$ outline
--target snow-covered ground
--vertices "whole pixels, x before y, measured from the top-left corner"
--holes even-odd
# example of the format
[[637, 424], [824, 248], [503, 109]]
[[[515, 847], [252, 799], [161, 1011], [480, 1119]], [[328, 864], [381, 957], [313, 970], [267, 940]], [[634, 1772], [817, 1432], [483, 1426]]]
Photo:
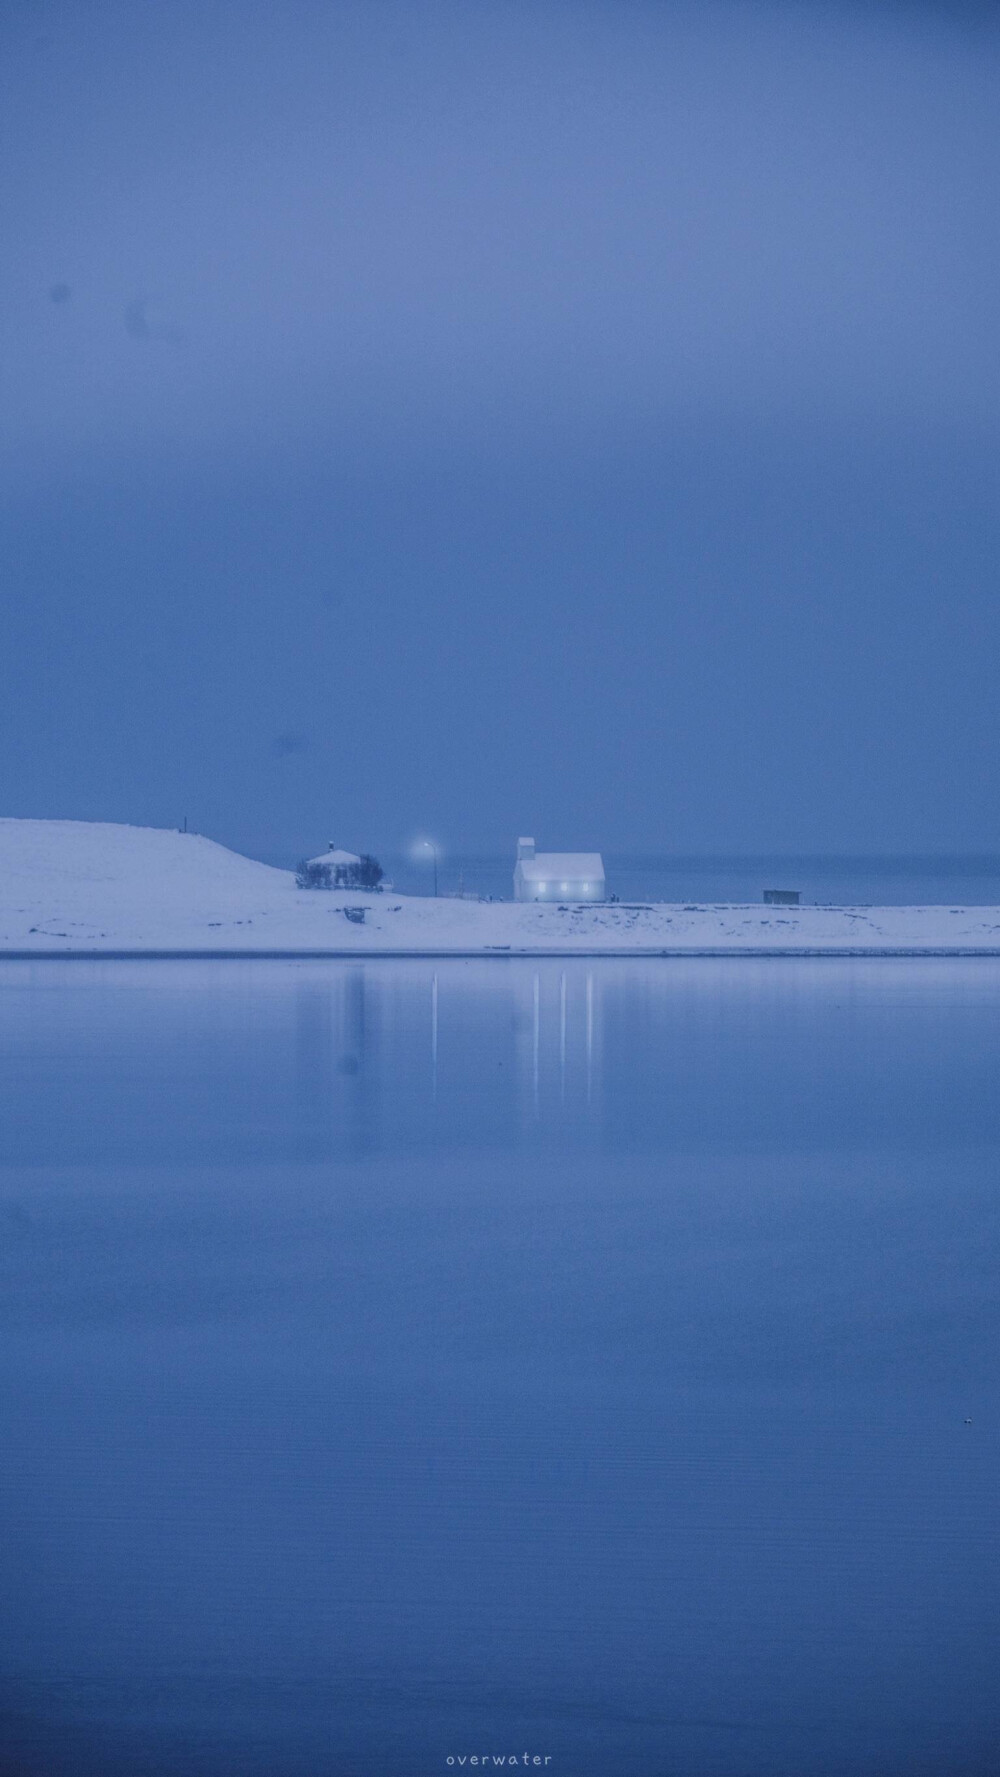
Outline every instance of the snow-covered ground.
[[[1000, 907], [778, 907], [755, 905], [598, 904], [586, 906], [503, 903], [358, 892], [299, 891], [293, 874], [252, 861], [198, 835], [112, 824], [0, 819], [0, 955], [87, 952], [429, 953], [434, 954], [655, 953], [1000, 952]], [[346, 909], [364, 909], [363, 923], [348, 919]]]

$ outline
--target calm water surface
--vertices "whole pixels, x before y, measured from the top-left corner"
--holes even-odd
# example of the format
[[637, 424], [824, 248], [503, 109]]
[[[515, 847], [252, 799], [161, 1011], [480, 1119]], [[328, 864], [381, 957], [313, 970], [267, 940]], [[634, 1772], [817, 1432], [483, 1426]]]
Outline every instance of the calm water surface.
[[0, 1699], [2, 1776], [447, 1777], [459, 1758], [546, 1757], [552, 1777], [993, 1777], [1000, 1743], [996, 1334], [1000, 967], [991, 961], [8, 964], [0, 967], [3, 1552]]

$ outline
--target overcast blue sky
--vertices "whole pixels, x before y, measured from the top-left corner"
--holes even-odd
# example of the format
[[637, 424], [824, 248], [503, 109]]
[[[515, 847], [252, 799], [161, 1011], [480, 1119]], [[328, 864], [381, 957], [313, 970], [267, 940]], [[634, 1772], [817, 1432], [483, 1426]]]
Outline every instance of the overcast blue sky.
[[497, 0], [6, 3], [0, 22], [2, 150], [3, 813], [191, 825], [257, 855], [293, 858], [326, 842], [391, 851], [422, 831], [464, 850], [505, 848], [524, 830], [547, 846], [685, 852], [1000, 850], [997, 665], [998, 12], [994, 5]]

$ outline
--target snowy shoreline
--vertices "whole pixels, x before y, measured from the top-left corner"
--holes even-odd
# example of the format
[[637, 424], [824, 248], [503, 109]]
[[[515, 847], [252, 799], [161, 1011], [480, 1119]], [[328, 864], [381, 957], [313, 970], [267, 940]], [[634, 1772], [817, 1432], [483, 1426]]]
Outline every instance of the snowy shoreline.
[[931, 946], [870, 948], [822, 947], [818, 948], [724, 947], [562, 949], [455, 950], [367, 948], [362, 945], [345, 950], [253, 950], [145, 949], [133, 950], [0, 950], [0, 963], [75, 962], [234, 962], [383, 960], [388, 961], [504, 961], [558, 959], [595, 960], [655, 960], [768, 959], [773, 960], [1000, 959], [1000, 948]]
[[389, 958], [642, 957], [1000, 957], [1000, 907], [854, 907], [644, 903], [556, 904], [492, 902], [347, 891], [300, 891], [292, 874], [240, 856], [198, 835], [101, 823], [0, 819], [0, 960], [237, 960]]

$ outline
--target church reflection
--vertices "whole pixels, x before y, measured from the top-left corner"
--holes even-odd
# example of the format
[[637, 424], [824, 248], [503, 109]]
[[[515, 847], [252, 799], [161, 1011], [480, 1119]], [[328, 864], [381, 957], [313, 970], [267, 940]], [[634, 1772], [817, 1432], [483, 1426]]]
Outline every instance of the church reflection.
[[393, 963], [312, 966], [297, 977], [295, 991], [295, 1097], [301, 1152], [346, 1154], [421, 1145], [501, 1145], [551, 1136], [563, 1140], [581, 1122], [591, 1134], [600, 1101], [602, 992], [592, 964], [499, 962]]
[[[855, 1141], [876, 1140], [890, 1100], [914, 1144], [941, 1139], [939, 1124], [956, 1140], [991, 1092], [998, 968], [985, 964], [856, 961], [558, 959], [491, 959], [44, 964], [45, 993], [32, 989], [31, 965], [10, 965], [0, 1003], [0, 1061], [17, 1052], [6, 1077], [0, 1151], [8, 1164], [30, 1154], [52, 1164], [140, 1163], [153, 1146], [157, 1165], [226, 1163], [250, 1168], [333, 1162], [376, 1154], [446, 1156], [551, 1152], [777, 1151], [792, 1139], [810, 1146], [842, 1142], [846, 1118]], [[945, 1070], [940, 1045], [945, 1016], [977, 1031], [977, 1047], [956, 1043], [962, 1061]], [[59, 1069], [62, 1115], [52, 1119], [33, 1083]]]

